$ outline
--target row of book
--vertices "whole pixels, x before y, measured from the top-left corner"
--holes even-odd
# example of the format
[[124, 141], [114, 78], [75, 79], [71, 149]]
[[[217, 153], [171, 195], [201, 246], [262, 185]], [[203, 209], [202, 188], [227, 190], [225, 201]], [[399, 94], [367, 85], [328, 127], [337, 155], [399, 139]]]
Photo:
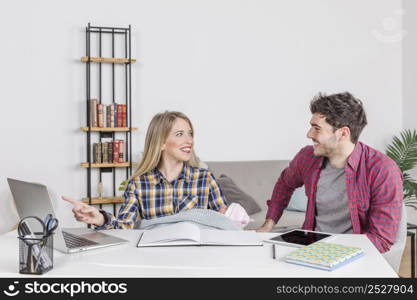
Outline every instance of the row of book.
[[116, 141], [109, 142], [93, 143], [93, 163], [121, 163], [125, 162], [124, 157], [124, 140], [114, 140]]
[[121, 104], [113, 103], [109, 105], [105, 105], [100, 103], [99, 104], [97, 99], [91, 99], [89, 104], [90, 106], [90, 118], [92, 127], [108, 128], [123, 127], [127, 127], [127, 123], [126, 119], [127, 115], [127, 104]]

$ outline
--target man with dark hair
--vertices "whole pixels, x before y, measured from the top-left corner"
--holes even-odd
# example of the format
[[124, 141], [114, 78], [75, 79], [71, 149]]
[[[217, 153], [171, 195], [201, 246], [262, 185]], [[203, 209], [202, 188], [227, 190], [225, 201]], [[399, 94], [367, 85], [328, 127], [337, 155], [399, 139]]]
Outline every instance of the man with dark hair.
[[395, 162], [380, 152], [358, 141], [360, 133], [367, 123], [366, 115], [361, 101], [349, 93], [345, 92], [331, 95], [320, 94], [311, 101], [310, 108], [312, 115], [310, 122], [311, 127], [306, 136], [313, 141], [313, 146], [303, 147], [282, 173], [274, 187], [271, 199], [267, 201], [268, 209], [265, 222], [257, 231], [270, 231], [279, 220], [295, 189], [304, 185], [308, 201], [303, 229], [334, 233], [350, 233], [365, 234], [381, 253], [388, 251], [395, 241], [401, 217], [403, 197], [403, 189], [402, 174]]

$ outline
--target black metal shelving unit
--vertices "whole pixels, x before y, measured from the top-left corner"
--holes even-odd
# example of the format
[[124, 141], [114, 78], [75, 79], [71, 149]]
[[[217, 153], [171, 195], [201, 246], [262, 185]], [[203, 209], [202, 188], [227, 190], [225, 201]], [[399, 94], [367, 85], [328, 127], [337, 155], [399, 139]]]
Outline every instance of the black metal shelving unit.
[[[132, 173], [132, 126], [131, 122], [132, 118], [132, 90], [131, 86], [132, 78], [131, 64], [137, 60], [132, 59], [131, 54], [131, 24], [126, 28], [114, 27], [92, 26], [89, 22], [86, 31], [86, 56], [80, 59], [86, 64], [86, 100], [87, 122], [86, 138], [87, 146], [87, 165], [83, 164], [87, 169], [87, 194], [88, 204], [92, 205], [92, 168], [97, 166], [92, 166], [92, 134], [98, 133], [100, 142], [105, 138], [110, 138], [114, 141], [119, 130], [114, 130], [107, 128], [101, 132], [100, 129], [92, 130], [92, 124], [90, 108], [91, 90], [92, 77], [96, 80], [98, 80], [98, 103], [102, 103], [102, 89], [103, 91], [102, 82], [102, 64], [111, 64], [111, 79], [112, 99], [105, 101], [107, 104], [116, 103], [116, 79], [115, 68], [120, 67], [124, 68], [125, 85], [124, 86], [124, 103], [118, 104], [126, 104], [126, 116], [125, 141], [124, 148], [125, 160], [129, 166], [117, 166], [105, 167], [99, 166], [99, 182], [102, 182], [103, 173], [112, 173], [113, 179], [113, 200], [116, 196], [116, 169], [121, 168], [125, 168], [127, 179]], [[110, 35], [111, 41], [111, 57], [102, 58], [103, 42], [103, 35]], [[123, 46], [119, 44], [124, 49], [124, 53], [120, 56], [116, 58], [115, 49], [115, 35], [122, 35]], [[98, 64], [98, 74], [92, 76], [91, 67], [92, 64]], [[98, 38], [98, 53], [92, 53], [92, 42], [97, 43]], [[111, 200], [104, 203], [113, 204], [113, 211], [116, 215], [116, 201], [111, 202]], [[101, 209], [103, 203], [99, 203]]]

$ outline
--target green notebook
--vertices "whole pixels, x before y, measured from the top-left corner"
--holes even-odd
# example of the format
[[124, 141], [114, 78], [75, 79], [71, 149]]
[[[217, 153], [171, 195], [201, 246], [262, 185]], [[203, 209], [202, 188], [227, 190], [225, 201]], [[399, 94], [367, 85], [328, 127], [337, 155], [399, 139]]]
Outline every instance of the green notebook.
[[316, 242], [312, 244], [291, 252], [285, 257], [285, 261], [291, 263], [311, 267], [329, 271], [331, 271], [355, 260], [364, 254], [363, 250], [360, 248], [343, 245], [339, 244], [323, 242]]

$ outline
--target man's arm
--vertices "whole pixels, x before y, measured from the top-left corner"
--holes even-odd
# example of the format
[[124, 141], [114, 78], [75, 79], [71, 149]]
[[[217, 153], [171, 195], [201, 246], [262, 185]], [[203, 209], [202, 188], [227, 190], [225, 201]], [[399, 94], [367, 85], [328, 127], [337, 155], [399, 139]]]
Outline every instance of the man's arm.
[[403, 183], [402, 174], [395, 163], [390, 163], [378, 172], [371, 184], [371, 195], [369, 211], [368, 227], [363, 231], [367, 236], [379, 251], [379, 252], [383, 253], [389, 250], [394, 243], [395, 243], [401, 217], [403, 201]]
[[303, 160], [303, 151], [307, 148], [303, 148], [294, 158], [290, 163], [288, 167], [282, 172], [277, 182], [274, 187], [272, 194], [271, 199], [267, 201], [268, 209], [265, 222], [261, 227], [256, 230], [259, 232], [266, 232], [271, 231], [282, 215], [283, 211], [288, 205], [290, 199], [295, 189], [303, 185], [303, 180], [302, 175], [300, 169], [301, 164]]

